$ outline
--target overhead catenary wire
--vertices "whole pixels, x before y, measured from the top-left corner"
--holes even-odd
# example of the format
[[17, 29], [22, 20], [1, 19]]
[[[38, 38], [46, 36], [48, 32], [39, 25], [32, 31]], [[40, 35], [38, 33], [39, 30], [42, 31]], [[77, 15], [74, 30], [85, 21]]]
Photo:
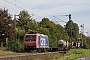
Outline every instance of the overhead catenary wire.
[[[16, 6], [16, 2], [15, 4], [10, 2], [6, 0], [3, 1], [7, 1], [6, 2], [13, 5], [21, 9], [25, 10], [25, 9], [17, 5]], [[29, 6], [19, 1], [18, 1], [19, 3], [25, 5], [23, 6], [27, 6], [27, 7], [32, 9], [33, 10], [35, 9], [33, 8], [32, 8]], [[32, 16], [35, 15], [38, 17], [42, 18], [42, 17], [29, 11], [32, 15]], [[56, 18], [62, 22], [66, 23], [66, 22], [54, 16], [53, 17], [55, 18]], [[44, 13], [42, 13], [44, 16], [44, 18], [46, 14]], [[53, 16], [47, 15], [50, 16], [52, 19], [52, 17]], [[18, 0], [16, 0], [14, 0], [16, 1]], [[28, 11], [28, 10], [27, 9], [27, 11]], [[40, 12], [40, 11], [39, 10], [39, 12]]]
[[21, 7], [8, 1], [7, 0], [3, 0], [6, 1], [8, 3], [13, 5], [19, 8], [24, 10], [25, 9]]
[[[14, 1], [16, 1], [23, 5], [24, 5], [29, 8], [33, 10], [31, 11], [34, 13], [33, 11], [37, 9], [35, 9], [33, 8], [24, 3], [21, 2], [17, 0]], [[52, 19], [53, 17], [52, 16], [47, 14], [40, 11], [37, 11], [43, 14], [41, 15], [44, 15], [44, 19], [46, 14], [47, 15], [51, 17]]]
[[[37, 9], [33, 8], [24, 3], [20, 2], [20, 1], [16, 0], [18, 2], [21, 4], [29, 8], [32, 9], [32, 13], [35, 13], [33, 11], [38, 11], [39, 13], [42, 13], [42, 15], [44, 15], [45, 18], [45, 15], [48, 15], [46, 13], [43, 13], [43, 12], [39, 11]], [[41, 17], [37, 15], [38, 17]], [[36, 14], [35, 14], [36, 15]]]
[[14, 1], [20, 2], [19, 3], [24, 5], [32, 9], [32, 10], [34, 9], [29, 6], [17, 0]]
[[[25, 9], [17, 5], [5, 0], [5, 2], [6, 2], [15, 6], [21, 9]], [[34, 15], [40, 18], [43, 18], [35, 14]], [[7, 7], [1, 6], [2, 7], [6, 8]], [[2, 16], [3, 16], [3, 15], [2, 14]], [[2, 18], [1, 17], [1, 19], [2, 19]]]
[[[13, 3], [10, 2], [6, 0], [3, 0], [12, 5], [16, 6], [17, 7], [23, 10], [26, 10], [26, 9], [23, 8]], [[35, 15], [41, 18], [42, 17], [36, 14], [34, 14], [29, 11], [29, 13], [31, 13], [32, 15]], [[28, 11], [28, 10], [27, 10]]]
[[9, 7], [7, 8], [7, 7], [0, 5], [2, 8], [0, 8], [1, 9], [6, 9], [8, 10], [8, 12], [11, 16], [13, 14], [10, 14], [10, 12], [11, 11], [17, 11], [13, 9], [12, 8], [9, 12], [8, 8], [9, 9], [11, 9]]
[[65, 21], [54, 16], [53, 17], [61, 21], [61, 22], [68, 23], [66, 22]]
[[[17, 0], [15, 0], [15, 4], [10, 2], [6, 0], [3, 1], [7, 1], [6, 2], [13, 5], [23, 10], [25, 10], [25, 9], [17, 5], [16, 6], [16, 2]], [[35, 10], [36, 9], [32, 8], [29, 6], [19, 1], [18, 1], [19, 3], [24, 5], [25, 6], [26, 6], [31, 9], [33, 10], [31, 11]], [[32, 15], [32, 16], [35, 15], [38, 17], [42, 18], [42, 17], [38, 15], [33, 13], [33, 11], [32, 13], [29, 11]], [[39, 11], [39, 12], [43, 14], [44, 16], [44, 18], [46, 14]], [[50, 16], [49, 14], [48, 16]], [[28, 10], [27, 9], [27, 11], [28, 11]]]

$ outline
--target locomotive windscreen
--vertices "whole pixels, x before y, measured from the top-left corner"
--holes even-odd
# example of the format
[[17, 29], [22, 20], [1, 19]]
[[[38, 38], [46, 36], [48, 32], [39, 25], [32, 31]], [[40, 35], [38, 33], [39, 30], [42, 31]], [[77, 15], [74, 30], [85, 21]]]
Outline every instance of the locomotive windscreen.
[[36, 35], [26, 35], [25, 40], [26, 41], [36, 41]]

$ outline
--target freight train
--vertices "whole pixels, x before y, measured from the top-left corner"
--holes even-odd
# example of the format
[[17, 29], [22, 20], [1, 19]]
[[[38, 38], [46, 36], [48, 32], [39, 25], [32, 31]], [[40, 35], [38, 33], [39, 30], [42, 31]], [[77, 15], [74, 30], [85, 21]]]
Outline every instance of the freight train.
[[28, 33], [30, 34], [25, 34], [24, 39], [24, 49], [27, 50], [36, 50], [40, 52], [43, 51], [55, 51], [66, 50], [70, 49], [70, 43], [68, 41], [62, 40], [58, 40], [57, 44], [59, 45], [56, 47], [50, 47], [49, 44], [49, 39], [47, 35], [36, 33]]

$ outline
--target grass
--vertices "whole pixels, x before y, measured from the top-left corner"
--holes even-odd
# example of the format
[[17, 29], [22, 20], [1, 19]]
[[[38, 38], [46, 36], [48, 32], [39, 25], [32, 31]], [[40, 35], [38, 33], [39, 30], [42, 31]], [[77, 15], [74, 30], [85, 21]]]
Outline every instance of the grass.
[[0, 54], [14, 54], [15, 52], [4, 50], [0, 50]]
[[[40, 60], [72, 60], [76, 58], [88, 56], [90, 56], [90, 49], [71, 49], [71, 50], [66, 53], [67, 54], [57, 55], [53, 57], [47, 52], [46, 51], [46, 56], [42, 59]], [[3, 50], [0, 50], [0, 54], [14, 54], [15, 52]], [[32, 56], [30, 56], [30, 60], [34, 60], [36, 59]]]
[[46, 53], [45, 57], [42, 59], [35, 59], [34, 57], [31, 59], [29, 60], [72, 60], [76, 58], [85, 57], [86, 56], [90, 56], [90, 49], [72, 49], [65, 54], [63, 54], [57, 55], [53, 57], [47, 52]]
[[90, 49], [71, 49], [71, 50], [67, 52], [64, 56], [56, 56], [54, 60], [72, 60], [76, 58], [88, 56], [90, 56]]

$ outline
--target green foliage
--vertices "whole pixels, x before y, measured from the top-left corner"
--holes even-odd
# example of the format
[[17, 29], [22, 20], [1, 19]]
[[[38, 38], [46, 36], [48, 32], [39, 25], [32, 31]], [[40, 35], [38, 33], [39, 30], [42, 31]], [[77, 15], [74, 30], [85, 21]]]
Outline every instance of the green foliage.
[[23, 37], [25, 33], [25, 32], [24, 28], [23, 30], [19, 27], [18, 26], [16, 30], [17, 32], [17, 38], [19, 39], [23, 39], [25, 37]]
[[13, 52], [15, 48], [14, 48], [16, 44], [15, 41], [16, 40], [8, 40], [8, 42], [7, 47], [8, 45], [7, 50], [13, 50]]
[[69, 38], [69, 37], [65, 29], [60, 25], [56, 25], [57, 27], [57, 31], [59, 38], [58, 36], [59, 39], [68, 40]]
[[86, 41], [87, 45], [86, 45], [89, 50], [90, 48], [90, 36], [88, 36], [87, 38], [86, 36]]
[[20, 37], [17, 37], [21, 39], [22, 38], [23, 39], [24, 34], [29, 33], [31, 31], [37, 31], [38, 24], [37, 23], [30, 15], [27, 11], [24, 10], [20, 12], [19, 17], [16, 21], [17, 25], [16, 23], [17, 27], [16, 25], [17, 29], [16, 32], [17, 30], [17, 35]]
[[72, 49], [69, 51], [63, 56], [57, 57], [59, 58], [54, 60], [56, 60], [60, 59], [61, 60], [72, 60], [76, 58], [85, 57], [86, 56], [90, 56], [90, 50], [86, 49]]
[[78, 24], [74, 23], [71, 19], [70, 21], [68, 21], [65, 28], [69, 36], [69, 38], [70, 36], [72, 40], [75, 41], [76, 38], [80, 37], [79, 33], [79, 29]]
[[[54, 47], [57, 46], [57, 43], [59, 39], [63, 39], [68, 40], [68, 38], [69, 38], [67, 33], [64, 28], [60, 25], [58, 23], [58, 25], [51, 21], [47, 18], [43, 18], [39, 25], [40, 29], [43, 29], [39, 31], [42, 33], [43, 33], [49, 36], [49, 38], [50, 46]], [[42, 31], [43, 32], [41, 32], [41, 31]]]
[[16, 26], [17, 24], [17, 27], [21, 28], [21, 30], [24, 30], [26, 34], [26, 31], [27, 33], [29, 28], [30, 28], [31, 17], [28, 13], [27, 11], [21, 11], [19, 15], [19, 19], [17, 20], [16, 24], [17, 22]]

